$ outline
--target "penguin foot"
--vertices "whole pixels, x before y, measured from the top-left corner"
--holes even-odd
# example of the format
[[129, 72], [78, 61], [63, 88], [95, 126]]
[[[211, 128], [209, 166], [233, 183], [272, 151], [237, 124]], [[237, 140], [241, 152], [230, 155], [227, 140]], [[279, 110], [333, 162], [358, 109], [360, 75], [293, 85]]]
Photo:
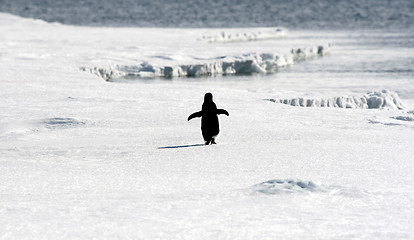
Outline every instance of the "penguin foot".
[[213, 139], [205, 141], [205, 145], [214, 144], [216, 144], [215, 139]]

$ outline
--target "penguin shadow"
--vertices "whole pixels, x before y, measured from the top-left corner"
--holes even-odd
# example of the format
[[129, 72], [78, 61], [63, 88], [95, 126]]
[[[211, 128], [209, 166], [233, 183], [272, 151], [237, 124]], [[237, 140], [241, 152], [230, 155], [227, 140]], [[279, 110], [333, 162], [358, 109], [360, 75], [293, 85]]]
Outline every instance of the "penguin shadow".
[[158, 147], [158, 149], [170, 149], [185, 148], [194, 147], [205, 146], [205, 144], [193, 144], [189, 145], [182, 145], [172, 146]]

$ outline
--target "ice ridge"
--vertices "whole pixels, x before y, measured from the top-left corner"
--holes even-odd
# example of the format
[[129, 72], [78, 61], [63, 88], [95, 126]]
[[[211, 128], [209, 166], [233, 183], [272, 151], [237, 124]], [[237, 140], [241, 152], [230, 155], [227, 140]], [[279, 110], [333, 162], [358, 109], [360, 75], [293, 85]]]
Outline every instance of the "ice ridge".
[[137, 66], [118, 65], [107, 67], [80, 67], [82, 71], [90, 72], [108, 81], [115, 79], [126, 77], [148, 77], [152, 78], [157, 77], [171, 78], [178, 77], [194, 77], [220, 75], [250, 74], [257, 73], [270, 73], [275, 72], [279, 69], [289, 66], [298, 61], [302, 61], [326, 55], [330, 52], [330, 45], [292, 49], [289, 54], [279, 55], [272, 53], [254, 53], [244, 54], [240, 56], [220, 58], [213, 62], [209, 62], [196, 64], [173, 65], [169, 66], [158, 67], [145, 62]]
[[265, 31], [249, 32], [237, 33], [233, 33], [221, 32], [221, 34], [217, 35], [210, 35], [212, 36], [207, 35], [202, 37], [201, 40], [211, 43], [216, 43], [237, 42], [241, 42], [254, 41], [271, 39], [275, 39], [282, 38], [287, 36], [287, 30], [283, 28], [276, 28], [276, 29]]
[[269, 195], [291, 194], [304, 193], [326, 193], [332, 195], [340, 195], [350, 197], [361, 197], [366, 196], [369, 192], [355, 188], [351, 187], [347, 187], [321, 184], [317, 182], [313, 181], [304, 180], [296, 179], [275, 179], [267, 181], [254, 185], [249, 189], [254, 193]]
[[326, 190], [320, 185], [311, 181], [296, 180], [288, 179], [275, 179], [271, 180], [257, 184], [252, 187], [252, 190], [255, 192], [272, 195], [284, 193], [305, 192], [325, 192]]
[[397, 109], [401, 110], [407, 108], [402, 102], [397, 93], [387, 90], [383, 90], [379, 91], [370, 92], [361, 96], [343, 96], [327, 98], [307, 98], [299, 97], [295, 98], [279, 99], [267, 99], [273, 102], [276, 102], [293, 106], [302, 107], [327, 107], [342, 108], [365, 109]]

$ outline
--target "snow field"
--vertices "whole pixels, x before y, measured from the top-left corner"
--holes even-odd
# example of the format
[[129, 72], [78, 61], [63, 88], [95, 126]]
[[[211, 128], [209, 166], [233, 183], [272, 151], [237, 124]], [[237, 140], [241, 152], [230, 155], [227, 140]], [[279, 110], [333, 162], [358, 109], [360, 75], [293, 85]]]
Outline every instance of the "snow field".
[[[71, 27], [18, 18], [1, 14], [0, 66], [3, 71], [0, 77], [0, 183], [0, 239], [7, 239], [213, 239], [255, 239], [272, 238], [295, 239], [311, 238], [326, 239], [410, 239], [414, 233], [412, 228], [414, 181], [413, 173], [413, 121], [400, 120], [401, 116], [412, 117], [413, 102], [402, 99], [407, 106], [406, 110], [388, 109], [298, 108], [262, 100], [267, 99], [288, 99], [320, 91], [321, 82], [316, 78], [300, 86], [291, 79], [273, 89], [267, 79], [255, 82], [207, 79], [166, 81], [161, 79], [108, 82], [92, 74], [78, 70], [83, 66], [137, 66], [145, 61], [158, 67], [170, 65], [203, 64], [219, 56], [240, 56], [240, 45], [199, 43], [194, 36], [213, 35], [222, 30], [128, 29]], [[220, 116], [221, 134], [217, 145], [203, 147], [199, 121], [186, 121], [189, 114], [200, 109], [205, 92], [212, 92], [217, 106], [229, 110], [230, 117]], [[249, 52], [281, 52], [296, 48], [316, 46], [321, 43], [297, 39], [292, 42], [277, 40], [244, 43]], [[342, 96], [341, 89], [327, 88], [324, 92], [339, 91], [332, 96]], [[325, 57], [315, 60], [313, 67], [320, 62], [327, 61]], [[359, 92], [367, 86], [357, 85], [354, 92]], [[391, 90], [399, 87], [397, 81], [391, 83]], [[165, 36], [170, 36], [170, 41], [165, 45]]]
[[[40, 119], [32, 130], [23, 133], [10, 131], [2, 134], [2, 169], [3, 212], [7, 218], [2, 218], [2, 232], [5, 237], [23, 239], [41, 235], [44, 239], [82, 237], [117, 238], [192, 238], [283, 237], [293, 239], [304, 234], [326, 238], [355, 236], [406, 237], [410, 235], [409, 225], [412, 211], [407, 193], [411, 187], [395, 187], [411, 180], [412, 124], [394, 125], [372, 124], [369, 118], [385, 123], [401, 112], [397, 110], [388, 111], [353, 109], [293, 108], [260, 100], [257, 94], [201, 84], [160, 83], [108, 84], [85, 89], [81, 80], [68, 91], [64, 85], [46, 91], [42, 98], [35, 95], [27, 100], [26, 114], [21, 119]], [[229, 109], [230, 117], [220, 117], [222, 132], [217, 146], [185, 146], [203, 143], [198, 121], [186, 122], [187, 115], [199, 108], [206, 88], [213, 92], [218, 106]], [[264, 194], [256, 191], [255, 185], [274, 179], [294, 179], [298, 182], [313, 181], [322, 191], [305, 191], [301, 188], [280, 187], [278, 191], [269, 187]], [[82, 122], [86, 123], [48, 129], [46, 119], [75, 119], [69, 122]], [[10, 116], [16, 116], [17, 107], [8, 106]], [[31, 104], [49, 106], [44, 110], [31, 108]], [[25, 87], [36, 92], [40, 86], [28, 86]], [[154, 97], [154, 93], [162, 89], [164, 94]]]

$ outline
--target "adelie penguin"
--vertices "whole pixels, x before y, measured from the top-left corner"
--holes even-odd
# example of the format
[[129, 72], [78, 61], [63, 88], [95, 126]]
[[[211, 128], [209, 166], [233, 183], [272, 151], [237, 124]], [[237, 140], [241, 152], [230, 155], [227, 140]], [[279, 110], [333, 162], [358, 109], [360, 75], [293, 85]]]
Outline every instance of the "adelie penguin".
[[213, 95], [210, 93], [206, 93], [204, 97], [204, 101], [202, 105], [202, 110], [198, 112], [193, 113], [188, 117], [188, 121], [192, 119], [197, 117], [201, 117], [201, 128], [203, 137], [206, 145], [211, 144], [216, 144], [215, 139], [220, 131], [218, 116], [220, 114], [224, 114], [228, 116], [230, 115], [226, 110], [222, 109], [217, 109], [216, 105], [213, 101]]

